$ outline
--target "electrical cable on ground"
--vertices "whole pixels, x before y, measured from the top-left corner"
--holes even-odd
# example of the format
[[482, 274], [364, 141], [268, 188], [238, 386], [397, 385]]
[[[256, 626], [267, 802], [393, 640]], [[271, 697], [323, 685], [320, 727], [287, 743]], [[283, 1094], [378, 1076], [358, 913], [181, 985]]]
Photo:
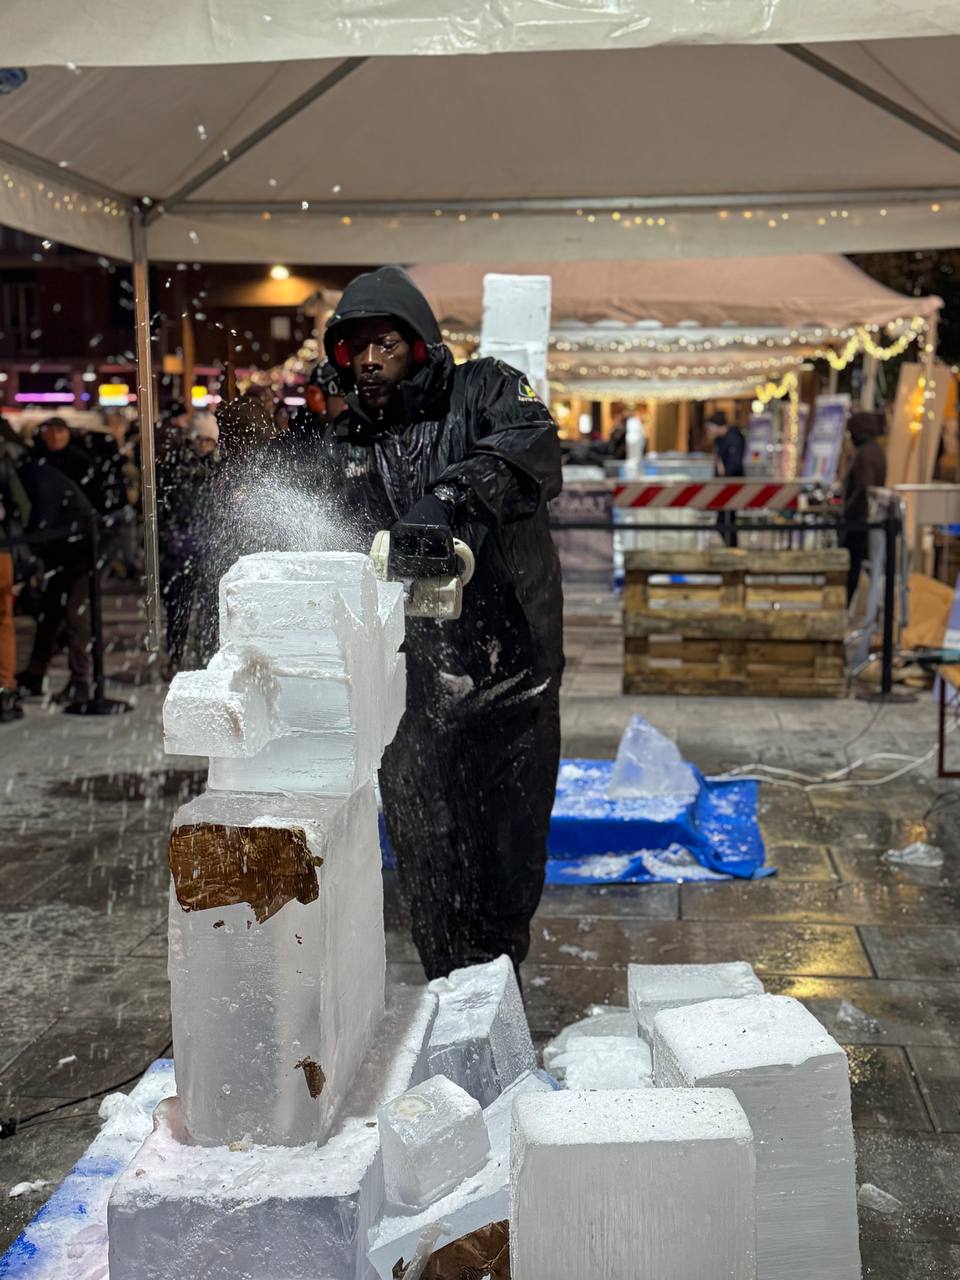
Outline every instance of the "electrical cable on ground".
[[[918, 757], [912, 757], [897, 752], [874, 752], [840, 769], [818, 778], [792, 770], [768, 765], [758, 762], [739, 767], [717, 777], [718, 781], [752, 781], [768, 783], [806, 792], [817, 790], [830, 790], [852, 785], [863, 787], [873, 787], [887, 784], [922, 766], [937, 754], [938, 745], [934, 745], [929, 751]], [[881, 777], [862, 780], [852, 784], [847, 780], [850, 774], [872, 761], [881, 759], [907, 761], [903, 767]], [[954, 732], [960, 725], [954, 725], [947, 729], [948, 734]]]
[[82, 1103], [117, 1091], [139, 1080], [154, 1060], [165, 1057], [172, 1048], [170, 1040], [146, 1066], [126, 1079], [101, 1089], [42, 1110], [23, 1117], [0, 1118], [0, 1140], [11, 1138], [17, 1133], [33, 1127], [39, 1123], [49, 1123], [42, 1119]]

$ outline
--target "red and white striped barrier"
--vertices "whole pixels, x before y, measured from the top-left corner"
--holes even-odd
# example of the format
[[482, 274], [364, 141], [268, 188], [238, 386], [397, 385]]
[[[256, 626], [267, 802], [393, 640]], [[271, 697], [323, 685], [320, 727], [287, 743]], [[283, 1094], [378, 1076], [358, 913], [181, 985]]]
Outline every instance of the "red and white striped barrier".
[[808, 485], [804, 481], [782, 482], [720, 479], [700, 482], [641, 482], [617, 484], [613, 490], [613, 501], [616, 508], [645, 509], [679, 508], [709, 511], [753, 510], [784, 510], [796, 507], [799, 495]]

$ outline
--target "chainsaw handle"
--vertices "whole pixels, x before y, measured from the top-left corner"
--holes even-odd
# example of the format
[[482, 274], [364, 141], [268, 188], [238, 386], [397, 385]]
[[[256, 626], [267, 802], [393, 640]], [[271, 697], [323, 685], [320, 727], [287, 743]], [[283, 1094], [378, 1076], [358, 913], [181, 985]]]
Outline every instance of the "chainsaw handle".
[[462, 572], [458, 575], [463, 586], [469, 583], [475, 573], [475, 557], [470, 547], [461, 540], [454, 538], [453, 543], [455, 553], [462, 566]]

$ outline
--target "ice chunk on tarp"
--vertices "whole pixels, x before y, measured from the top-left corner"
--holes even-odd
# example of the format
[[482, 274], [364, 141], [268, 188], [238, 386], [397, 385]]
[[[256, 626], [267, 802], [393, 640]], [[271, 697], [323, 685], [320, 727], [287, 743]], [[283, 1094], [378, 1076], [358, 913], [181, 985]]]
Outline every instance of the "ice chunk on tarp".
[[370, 1273], [366, 1257], [367, 1234], [383, 1208], [383, 1180], [376, 1115], [386, 1101], [426, 1078], [426, 1048], [437, 999], [425, 989], [397, 987], [388, 992], [387, 1011], [375, 1044], [357, 1074], [332, 1134], [323, 1146], [276, 1147], [238, 1142], [229, 1148], [189, 1145], [178, 1100], [170, 1100], [154, 1131], [141, 1146], [116, 1183], [109, 1205], [110, 1280], [236, 1280], [240, 1277], [281, 1277], [285, 1280], [366, 1280]]
[[434, 980], [428, 986], [439, 997], [439, 1008], [430, 1043], [430, 1065], [432, 1073], [445, 1075], [459, 1085], [486, 1107], [513, 1081], [537, 1064], [523, 1005], [513, 968], [508, 956], [501, 956], [497, 960], [453, 971], [448, 977]]
[[718, 1000], [662, 1011], [654, 1022], [655, 1083], [660, 1087], [729, 1088], [736, 1093], [753, 1127], [757, 1153], [757, 1198], [758, 1280], [860, 1280], [854, 1152], [848, 1066], [845, 1052], [800, 1002], [786, 996], [758, 995]]
[[653, 1043], [654, 1019], [662, 1010], [720, 998], [734, 998], [763, 993], [763, 986], [750, 965], [743, 961], [711, 964], [669, 965], [646, 965], [632, 964], [628, 966], [628, 989], [631, 1008], [641, 1035], [649, 1044]]
[[753, 1139], [744, 1110], [730, 1090], [653, 1089], [612, 1092], [565, 1092], [517, 1099], [511, 1144], [511, 1274], [515, 1280], [555, 1280], [558, 1276], [673, 1280], [754, 1280], [755, 1198]]
[[698, 791], [698, 780], [692, 767], [683, 759], [676, 744], [641, 716], [635, 715], [630, 720], [621, 740], [607, 790], [610, 799], [642, 799], [652, 801], [677, 798], [687, 805], [693, 801]]
[[386, 1195], [389, 1202], [414, 1208], [424, 1208], [484, 1164], [489, 1154], [489, 1141], [479, 1103], [462, 1089], [444, 1076], [436, 1075], [388, 1102], [378, 1115]]
[[447, 1245], [488, 1225], [506, 1220], [509, 1212], [509, 1149], [512, 1110], [516, 1097], [552, 1092], [557, 1086], [544, 1072], [525, 1072], [482, 1112], [489, 1139], [490, 1151], [483, 1167], [425, 1210], [417, 1214], [387, 1210], [369, 1235], [369, 1260], [383, 1280], [391, 1280], [401, 1259], [408, 1265], [422, 1245], [437, 1253]]

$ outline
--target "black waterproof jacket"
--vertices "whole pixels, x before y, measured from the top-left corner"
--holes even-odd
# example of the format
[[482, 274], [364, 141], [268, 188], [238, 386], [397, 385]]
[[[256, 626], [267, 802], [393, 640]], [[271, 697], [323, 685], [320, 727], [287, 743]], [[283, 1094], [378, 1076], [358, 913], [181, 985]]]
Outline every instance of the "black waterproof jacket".
[[489, 358], [455, 366], [425, 298], [401, 269], [386, 268], [358, 277], [345, 292], [324, 338], [330, 357], [341, 326], [351, 319], [389, 314], [428, 344], [429, 361], [398, 389], [402, 408], [388, 424], [370, 420], [353, 389], [346, 385], [348, 409], [326, 432], [323, 441], [324, 482], [338, 503], [357, 550], [368, 550], [377, 531], [390, 528], [425, 494], [441, 483], [453, 484], [468, 496], [453, 532], [470, 546], [478, 560], [475, 576], [465, 588], [462, 616], [454, 622], [407, 619], [408, 712], [448, 722], [451, 716], [469, 718], [521, 706], [558, 680], [562, 667], [562, 595], [558, 557], [549, 533], [546, 504], [561, 488], [560, 452], [555, 422], [520, 372]]

